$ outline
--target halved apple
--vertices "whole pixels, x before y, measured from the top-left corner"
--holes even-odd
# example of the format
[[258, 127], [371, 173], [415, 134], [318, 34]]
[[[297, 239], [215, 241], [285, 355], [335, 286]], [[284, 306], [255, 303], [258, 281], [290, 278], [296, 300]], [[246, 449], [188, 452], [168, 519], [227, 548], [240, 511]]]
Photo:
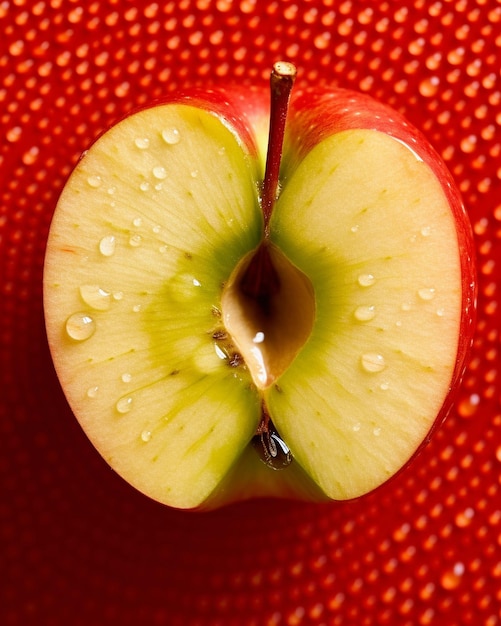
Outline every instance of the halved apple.
[[[132, 114], [102, 135], [81, 158], [64, 189], [52, 221], [45, 262], [44, 301], [48, 338], [56, 370], [68, 400], [83, 429], [110, 466], [135, 487], [156, 500], [181, 509], [209, 506], [261, 494], [316, 499], [350, 499], [378, 487], [408, 462], [449, 409], [464, 367], [473, 327], [475, 280], [470, 226], [458, 194], [443, 163], [416, 130], [390, 109], [361, 95], [343, 91], [301, 91], [291, 99], [280, 176], [266, 177], [263, 129], [269, 116], [268, 97], [259, 90], [189, 93]], [[290, 66], [275, 67], [275, 91], [284, 106], [289, 99]], [[272, 126], [267, 160], [280, 164], [281, 134]], [[271, 201], [263, 213], [263, 198]]]

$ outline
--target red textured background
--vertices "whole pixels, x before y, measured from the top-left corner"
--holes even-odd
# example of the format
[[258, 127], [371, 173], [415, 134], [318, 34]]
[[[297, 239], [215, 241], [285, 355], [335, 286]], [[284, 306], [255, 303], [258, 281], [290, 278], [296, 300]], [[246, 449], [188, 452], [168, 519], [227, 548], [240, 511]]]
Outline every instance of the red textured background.
[[[501, 274], [501, 3], [497, 0], [416, 0], [409, 2], [210, 0], [166, 2], [111, 0], [0, 0], [0, 490], [0, 624], [7, 626], [171, 625], [188, 626], [405, 625], [501, 625], [501, 363], [499, 290]], [[299, 83], [325, 81], [364, 91], [396, 107], [424, 132], [446, 160], [462, 191], [475, 231], [479, 273], [479, 322], [471, 359], [457, 403], [447, 421], [415, 463], [380, 491], [357, 502], [317, 506], [275, 501], [249, 502], [205, 515], [172, 511], [141, 496], [109, 470], [82, 433], [67, 406], [51, 364], [44, 332], [41, 292], [42, 265], [48, 227], [58, 195], [80, 152], [102, 131], [130, 109], [183, 85], [233, 79], [248, 82], [266, 81], [271, 64], [282, 57], [299, 65]]]

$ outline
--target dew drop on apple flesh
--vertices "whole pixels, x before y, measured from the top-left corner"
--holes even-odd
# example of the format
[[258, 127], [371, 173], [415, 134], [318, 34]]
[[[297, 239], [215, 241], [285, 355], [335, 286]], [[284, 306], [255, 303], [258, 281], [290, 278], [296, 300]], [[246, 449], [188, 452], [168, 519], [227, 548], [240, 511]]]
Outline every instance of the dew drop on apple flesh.
[[102, 178], [98, 175], [93, 175], [88, 177], [87, 181], [90, 187], [94, 188], [98, 188], [101, 186], [102, 182]]
[[375, 317], [376, 313], [375, 306], [371, 305], [363, 305], [356, 308], [354, 315], [357, 321], [363, 322], [370, 321]]
[[435, 294], [435, 289], [433, 288], [422, 288], [418, 290], [418, 294], [419, 298], [426, 301], [431, 300], [434, 298]]
[[134, 142], [137, 148], [144, 150], [148, 148], [150, 144], [150, 142], [148, 138], [144, 137], [137, 137]]
[[166, 144], [170, 145], [174, 145], [180, 142], [180, 134], [178, 129], [174, 128], [164, 129], [161, 133], [162, 138]]
[[152, 436], [152, 435], [151, 431], [147, 430], [143, 430], [141, 434], [141, 440], [146, 443], [150, 441]]
[[360, 286], [365, 287], [372, 286], [375, 282], [375, 276], [369, 273], [363, 273], [365, 274], [360, 274], [358, 278], [358, 282]]
[[130, 236], [129, 241], [129, 245], [132, 247], [138, 247], [140, 246], [142, 241], [142, 237], [138, 234], [134, 234]]
[[99, 245], [99, 250], [102, 255], [106, 257], [111, 257], [115, 253], [116, 245], [116, 239], [114, 235], [107, 235], [100, 240]]
[[162, 166], [157, 166], [153, 168], [152, 173], [154, 177], [155, 178], [159, 180], [163, 180], [167, 177], [167, 173], [166, 169]]
[[119, 413], [124, 414], [128, 413], [131, 410], [132, 406], [132, 398], [129, 396], [121, 398], [120, 398], [116, 404], [116, 409]]
[[362, 355], [361, 359], [361, 363], [362, 367], [366, 372], [371, 373], [376, 373], [380, 372], [384, 370], [386, 366], [386, 362], [384, 356], [375, 352], [367, 352]]
[[98, 285], [87, 284], [80, 286], [80, 294], [83, 301], [92, 308], [96, 310], [104, 311], [109, 309], [111, 305], [111, 293], [103, 289]]
[[78, 341], [84, 341], [90, 338], [94, 333], [96, 329], [96, 325], [94, 320], [88, 313], [82, 312], [72, 314], [67, 320], [65, 326], [67, 335], [72, 339]]

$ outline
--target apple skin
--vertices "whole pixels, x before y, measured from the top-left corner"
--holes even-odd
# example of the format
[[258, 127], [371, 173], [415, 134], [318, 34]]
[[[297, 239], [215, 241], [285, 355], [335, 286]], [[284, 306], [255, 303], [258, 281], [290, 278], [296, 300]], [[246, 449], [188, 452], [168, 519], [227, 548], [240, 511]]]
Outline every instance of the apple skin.
[[[350, 129], [373, 129], [390, 135], [403, 143], [431, 167], [445, 192], [456, 226], [461, 258], [462, 286], [462, 307], [459, 340], [455, 366], [448, 393], [428, 435], [407, 462], [389, 480], [393, 479], [408, 466], [428, 441], [432, 431], [445, 419], [451, 408], [465, 368], [474, 330], [476, 299], [476, 278], [472, 229], [458, 191], [451, 176], [441, 158], [419, 131], [413, 127], [396, 111], [363, 94], [337, 88], [316, 88], [295, 90], [290, 102], [283, 153], [282, 171], [290, 173], [309, 151], [329, 136]], [[226, 89], [217, 88], [211, 90], [193, 89], [170, 95], [128, 113], [125, 118], [136, 112], [159, 105], [181, 103], [197, 107], [216, 116], [231, 130], [256, 170], [258, 181], [263, 178], [268, 138], [269, 110], [269, 91], [263, 88], [245, 88], [234, 86]], [[277, 497], [321, 502], [328, 498], [299, 467], [292, 466], [284, 472], [269, 472], [250, 445], [213, 495], [195, 510], [208, 510], [236, 501], [259, 497]]]

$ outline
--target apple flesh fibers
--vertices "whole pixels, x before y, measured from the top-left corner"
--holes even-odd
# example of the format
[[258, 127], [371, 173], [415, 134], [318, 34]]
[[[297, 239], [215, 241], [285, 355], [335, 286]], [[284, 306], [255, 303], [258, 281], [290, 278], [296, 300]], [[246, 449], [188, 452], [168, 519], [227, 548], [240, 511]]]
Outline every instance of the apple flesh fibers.
[[[442, 162], [420, 135], [389, 109], [369, 99], [343, 91], [297, 92], [290, 103], [280, 177], [281, 191], [266, 224], [260, 204], [260, 183], [264, 174], [264, 132], [268, 117], [268, 96], [256, 90], [186, 94], [130, 115], [101, 136], [80, 160], [63, 190], [51, 225], [44, 272], [44, 302], [48, 340], [59, 379], [77, 419], [105, 460], [138, 490], [159, 501], [178, 508], [210, 506], [257, 495], [329, 499], [356, 498], [383, 483], [407, 463], [447, 411], [462, 372], [471, 335], [474, 288], [471, 233], [460, 199]], [[241, 288], [245, 270], [262, 247], [264, 231], [269, 258], [279, 282], [266, 293], [271, 315]], [[269, 417], [295, 459], [284, 471], [273, 472], [262, 462], [251, 444], [268, 426]], [[266, 357], [266, 376], [251, 358], [256, 345]]]

